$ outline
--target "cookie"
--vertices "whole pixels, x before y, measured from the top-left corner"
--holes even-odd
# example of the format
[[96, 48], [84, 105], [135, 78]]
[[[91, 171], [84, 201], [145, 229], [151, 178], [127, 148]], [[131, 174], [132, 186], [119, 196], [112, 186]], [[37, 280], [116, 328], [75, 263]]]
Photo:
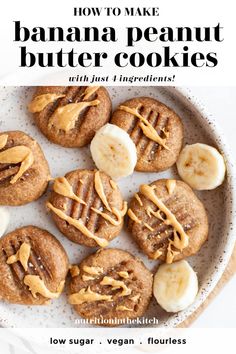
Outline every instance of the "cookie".
[[182, 146], [183, 134], [183, 126], [180, 118], [174, 111], [162, 103], [152, 98], [146, 97], [137, 97], [129, 100], [121, 104], [114, 112], [112, 116], [111, 123], [116, 125], [123, 129], [129, 134], [136, 146], [138, 159], [135, 170], [140, 171], [156, 172], [165, 170], [172, 166], [176, 162]]
[[90, 247], [105, 247], [113, 238], [117, 236], [122, 228], [124, 216], [127, 210], [127, 203], [123, 201], [119, 188], [111, 178], [103, 172], [95, 170], [76, 170], [66, 174], [65, 177], [60, 177], [55, 179], [52, 192], [47, 207], [51, 210], [54, 221], [61, 232], [72, 241]]
[[35, 140], [23, 132], [19, 131], [7, 131], [9, 132], [0, 133], [0, 205], [5, 205], [14, 206], [26, 204], [39, 198], [43, 194], [47, 187], [50, 176], [49, 166], [39, 145]]
[[0, 239], [0, 270], [1, 274], [0, 281], [0, 298], [10, 303], [29, 305], [42, 305], [47, 303], [51, 299], [58, 298], [62, 292], [68, 270], [68, 258], [66, 253], [62, 246], [56, 238], [47, 231], [34, 226], [25, 226], [10, 233]]
[[90, 142], [98, 129], [108, 122], [111, 114], [111, 101], [108, 92], [104, 87], [96, 86], [79, 86], [75, 87], [57, 86], [38, 87], [28, 107], [29, 111], [34, 114], [35, 121], [41, 132], [52, 142], [67, 147], [82, 147]]
[[128, 223], [128, 229], [142, 250], [149, 258], [162, 260], [168, 263], [179, 260], [194, 254], [198, 251], [207, 239], [208, 233], [208, 220], [205, 208], [189, 186], [181, 181], [165, 179], [161, 179], [148, 185], [141, 185], [138, 193], [133, 198], [130, 203], [128, 213], [129, 218]]
[[153, 284], [152, 274], [144, 265], [141, 261], [129, 253], [119, 249], [103, 249], [83, 260], [78, 267], [79, 274], [72, 276], [70, 284], [70, 294], [68, 298], [69, 303], [72, 304], [79, 315], [89, 320], [91, 324], [113, 326], [121, 324], [125, 324], [127, 319], [132, 319], [143, 316], [149, 304], [152, 294], [152, 282]]

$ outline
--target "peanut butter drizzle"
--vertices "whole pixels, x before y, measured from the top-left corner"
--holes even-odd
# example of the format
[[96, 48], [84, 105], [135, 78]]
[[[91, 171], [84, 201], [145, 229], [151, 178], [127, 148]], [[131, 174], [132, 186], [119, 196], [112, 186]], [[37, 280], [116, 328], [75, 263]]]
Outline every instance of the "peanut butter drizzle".
[[6, 146], [8, 138], [8, 134], [3, 134], [1, 135], [0, 136], [0, 150], [4, 148]]
[[10, 184], [12, 184], [16, 183], [19, 178], [26, 172], [33, 163], [34, 159], [32, 151], [26, 146], [15, 146], [4, 151], [0, 152], [0, 163], [4, 163], [15, 164], [21, 163], [20, 167], [16, 175], [11, 179]]
[[[100, 175], [98, 170], [95, 174], [95, 189], [106, 208], [116, 217], [116, 219], [98, 209], [91, 207], [92, 210], [100, 215], [105, 219], [111, 223], [112, 225], [117, 226], [121, 224], [123, 219], [121, 218], [126, 214], [127, 210], [127, 202], [124, 203], [122, 210], [119, 210], [115, 207], [110, 207], [105, 195]], [[72, 187], [64, 176], [56, 178], [53, 186], [53, 190], [57, 193], [64, 196], [75, 200], [78, 202], [86, 205], [86, 203], [74, 193]], [[76, 220], [74, 218], [73, 224]], [[69, 216], [65, 216], [71, 219]], [[84, 233], [81, 229], [80, 231]], [[96, 237], [95, 235], [92, 236]]]
[[81, 219], [77, 220], [72, 218], [64, 213], [63, 211], [59, 209], [54, 207], [50, 202], [48, 202], [47, 201], [46, 206], [62, 219], [68, 222], [68, 223], [76, 228], [82, 233], [86, 236], [92, 239], [101, 247], [105, 247], [108, 245], [108, 241], [105, 239], [97, 236], [90, 232], [86, 226], [83, 223]]
[[72, 199], [78, 202], [79, 203], [86, 205], [86, 203], [73, 192], [73, 188], [65, 177], [59, 177], [55, 179], [53, 186], [53, 190], [57, 193], [61, 195]]
[[169, 131], [164, 128], [161, 128], [161, 130], [167, 138], [169, 137], [170, 133]]
[[116, 307], [116, 310], [119, 311], [133, 311], [133, 309], [131, 308], [129, 308], [123, 305], [120, 305]]
[[163, 218], [161, 214], [161, 210], [157, 209], [159, 210], [155, 211], [149, 206], [147, 206], [146, 211], [148, 216], [151, 217], [151, 215], [152, 215], [161, 220], [168, 225], [169, 225], [169, 221]]
[[86, 288], [82, 288], [79, 292], [69, 295], [68, 299], [70, 304], [75, 305], [79, 305], [84, 303], [85, 302], [90, 302], [103, 301], [101, 300], [108, 301], [112, 301], [112, 295], [105, 295], [94, 292], [88, 286], [87, 290]]
[[[156, 186], [142, 185], [140, 187], [140, 191], [144, 196], [150, 200], [166, 215], [166, 219], [164, 221], [167, 225], [171, 225], [173, 228], [175, 232], [174, 234], [175, 236], [173, 241], [173, 245], [177, 248], [181, 250], [187, 247], [189, 243], [189, 238], [187, 234], [185, 232], [182, 226], [178, 221], [175, 216], [156, 195], [154, 191], [155, 187]], [[177, 234], [177, 232], [179, 234], [179, 238]], [[156, 212], [152, 212], [156, 214], [157, 216]]]
[[91, 275], [99, 275], [103, 273], [103, 269], [102, 267], [88, 266], [83, 266], [83, 271]]
[[138, 294], [134, 296], [129, 299], [133, 301], [133, 302], [137, 302], [139, 299], [141, 295], [139, 294]]
[[41, 112], [48, 104], [52, 103], [58, 99], [66, 96], [64, 94], [48, 93], [46, 94], [44, 94], [36, 96], [29, 104], [28, 107], [29, 112], [34, 113]]
[[48, 125], [50, 129], [53, 126], [55, 126], [57, 130], [62, 130], [66, 132], [67, 132], [75, 127], [75, 124], [79, 116], [79, 115], [85, 108], [93, 106], [97, 106], [100, 102], [99, 100], [95, 100], [93, 101], [89, 101], [74, 103], [70, 103], [64, 106], [60, 107], [58, 107], [51, 117]]
[[112, 213], [115, 215], [116, 219], [116, 220], [112, 218], [112, 217], [105, 213], [95, 208], [91, 207], [92, 210], [100, 215], [105, 219], [111, 223], [111, 224], [116, 226], [120, 225], [122, 221], [122, 217], [126, 214], [127, 208], [127, 202], [124, 202], [124, 205], [122, 210], [120, 212], [117, 208], [113, 207], [112, 208]]
[[136, 192], [134, 195], [134, 196], [138, 202], [140, 206], [143, 206], [143, 203], [140, 197]]
[[135, 222], [139, 224], [143, 223], [141, 221], [136, 215], [133, 211], [133, 210], [129, 208], [128, 211], [128, 213], [127, 213], [130, 218], [131, 219]]
[[176, 186], [176, 180], [174, 180], [168, 179], [166, 182], [166, 187], [169, 194], [170, 195], [172, 194]]
[[110, 285], [112, 286], [112, 290], [116, 290], [120, 288], [123, 289], [120, 295], [118, 296], [127, 296], [131, 294], [132, 290], [128, 288], [124, 282], [122, 281], [116, 280], [110, 277], [107, 276], [106, 275], [100, 283], [102, 285]]
[[97, 279], [92, 276], [89, 276], [84, 274], [82, 276], [82, 280], [85, 281], [87, 281]]
[[157, 259], [162, 255], [162, 251], [160, 250], [158, 250], [154, 252], [152, 256], [153, 256], [153, 259]]
[[111, 179], [109, 182], [113, 190], [117, 190], [117, 184]]
[[88, 86], [85, 90], [82, 96], [84, 101], [85, 100], [86, 100], [96, 92], [100, 87], [101, 86]]
[[129, 278], [129, 273], [126, 271], [121, 271], [117, 273], [119, 276], [125, 279]]
[[170, 240], [168, 245], [166, 258], [166, 262], [167, 264], [171, 264], [173, 261], [175, 256], [180, 253], [179, 251], [175, 251], [171, 249], [171, 245], [173, 244], [171, 240]]
[[94, 179], [95, 189], [97, 193], [102, 201], [104, 205], [108, 211], [112, 212], [112, 211], [107, 200], [103, 187], [99, 171], [96, 171], [95, 174]]
[[[129, 209], [128, 212], [128, 216], [135, 222], [139, 224], [143, 223], [142, 222], [135, 214], [132, 209]], [[151, 231], [155, 231], [154, 230], [149, 224], [145, 222], [143, 225]]]
[[24, 284], [28, 286], [34, 298], [38, 297], [36, 295], [37, 293], [40, 294], [45, 297], [50, 299], [59, 297], [63, 289], [65, 281], [61, 281], [60, 286], [59, 284], [58, 291], [56, 292], [51, 292], [46, 286], [43, 280], [37, 275], [26, 275], [24, 278]]
[[120, 225], [122, 221], [123, 216], [126, 214], [127, 210], [127, 202], [124, 202], [124, 204], [122, 210], [118, 210], [118, 209], [114, 207], [110, 207], [105, 194], [102, 182], [99, 171], [96, 171], [94, 179], [95, 189], [107, 210], [111, 212], [116, 218], [116, 220], [115, 221], [112, 217], [105, 213], [95, 208], [91, 207], [92, 210], [100, 215], [112, 224], [116, 226]]
[[80, 270], [78, 266], [79, 265], [71, 265], [70, 268], [70, 273], [72, 277], [75, 277], [79, 275], [80, 274]]
[[139, 113], [137, 109], [121, 105], [120, 107], [119, 105], [119, 109], [131, 114], [138, 118], [141, 122], [140, 121], [139, 125], [145, 135], [150, 139], [154, 141], [165, 148], [165, 149], [169, 150], [169, 148], [165, 145], [166, 139], [162, 139], [158, 134], [154, 127], [148, 122], [148, 120], [141, 115]]
[[[161, 214], [161, 211], [159, 210], [155, 211], [151, 208], [149, 207], [148, 206], [146, 210], [149, 216], [153, 215], [162, 221], [164, 224], [169, 225], [170, 225], [170, 224], [169, 220], [163, 218]], [[177, 243], [179, 243], [179, 248], [181, 244], [178, 242], [182, 242], [179, 239], [179, 238], [175, 230], [173, 230], [174, 235], [175, 239], [175, 243], [177, 247]], [[159, 239], [161, 238], [161, 235], [159, 234], [155, 236]]]
[[20, 247], [18, 251], [13, 255], [9, 257], [8, 258], [6, 262], [8, 264], [12, 264], [18, 261], [21, 263], [25, 271], [27, 271], [28, 267], [28, 261], [29, 259], [31, 246], [28, 244], [24, 242], [23, 242]]
[[174, 230], [174, 237], [172, 242], [172, 240], [168, 241], [175, 246], [174, 247], [181, 251], [183, 251], [181, 250], [185, 247], [182, 247], [182, 243], [181, 240], [178, 235], [176, 230]]
[[150, 230], [150, 231], [154, 231], [154, 230], [149, 224], [145, 222], [144, 225], [144, 226]]

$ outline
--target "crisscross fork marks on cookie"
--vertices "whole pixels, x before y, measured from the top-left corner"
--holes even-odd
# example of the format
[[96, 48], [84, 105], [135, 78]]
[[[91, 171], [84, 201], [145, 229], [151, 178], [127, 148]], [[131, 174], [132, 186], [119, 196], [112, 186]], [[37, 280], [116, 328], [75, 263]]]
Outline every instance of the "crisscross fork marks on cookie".
[[138, 123], [144, 134], [150, 139], [156, 142], [164, 148], [168, 150], [170, 149], [166, 146], [166, 139], [162, 139], [158, 134], [157, 132], [150, 122], [138, 112], [137, 108], [131, 108], [127, 106], [123, 105], [121, 105], [120, 107], [119, 105], [119, 109], [131, 114], [138, 118], [140, 120], [139, 123]]
[[[135, 143], [137, 150], [138, 151], [143, 154], [145, 154], [146, 147], [150, 144], [153, 146], [158, 143], [156, 143], [149, 139], [144, 133], [140, 127], [140, 121], [138, 120], [137, 124], [141, 130], [141, 135], [139, 140], [135, 142]], [[157, 130], [158, 121], [159, 115], [159, 113], [151, 109], [143, 107], [141, 115], [153, 126], [153, 128]]]
[[181, 246], [181, 250], [186, 247], [187, 247], [189, 242], [189, 238], [187, 234], [185, 232], [182, 225], [179, 222], [174, 215], [157, 196], [154, 191], [156, 187], [155, 186], [141, 185], [140, 187], [140, 191], [144, 196], [150, 200], [166, 215], [166, 219], [163, 222], [167, 224], [167, 225], [171, 225], [173, 228], [178, 234], [180, 238]]
[[[23, 279], [25, 274], [25, 271], [23, 267], [20, 262], [14, 262], [16, 263], [8, 264], [8, 269], [10, 270], [12, 277], [12, 279], [15, 284], [17, 288], [23, 289], [25, 288], [22, 282]], [[14, 243], [9, 241], [6, 246], [2, 249], [2, 251], [6, 258], [5, 260], [6, 266], [7, 264], [7, 259], [16, 253], [18, 249], [16, 246], [17, 246], [17, 243]]]

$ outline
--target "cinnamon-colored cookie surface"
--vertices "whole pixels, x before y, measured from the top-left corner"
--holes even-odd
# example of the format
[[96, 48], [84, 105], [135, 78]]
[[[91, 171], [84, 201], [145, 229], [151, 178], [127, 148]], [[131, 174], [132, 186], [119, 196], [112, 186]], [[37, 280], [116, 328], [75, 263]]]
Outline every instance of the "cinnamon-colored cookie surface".
[[128, 228], [135, 240], [146, 255], [150, 258], [163, 260], [168, 263], [179, 260], [194, 254], [198, 251], [207, 239], [208, 233], [208, 220], [205, 208], [189, 186], [182, 181], [174, 180], [162, 179], [147, 185], [141, 185], [138, 193], [136, 193], [130, 203], [128, 213]]
[[138, 159], [135, 170], [140, 171], [148, 171], [152, 172], [165, 170], [172, 166], [176, 161], [181, 149], [183, 137], [183, 126], [180, 118], [174, 111], [162, 103], [152, 98], [146, 97], [138, 97], [129, 100], [119, 105], [112, 115], [111, 123], [116, 125], [123, 129], [129, 134], [136, 146]]
[[51, 299], [58, 298], [63, 290], [65, 279], [68, 269], [68, 258], [66, 253], [62, 246], [56, 238], [47, 231], [34, 226], [27, 226], [16, 230], [8, 234], [0, 239], [0, 298], [10, 303], [30, 305], [41, 305], [46, 303]]
[[39, 198], [44, 192], [47, 187], [50, 176], [49, 167], [42, 150], [36, 140], [35, 140], [23, 132], [19, 131], [9, 131], [0, 133], [0, 205], [8, 205], [13, 206], [26, 204]]
[[111, 114], [111, 101], [108, 93], [106, 89], [100, 86], [72, 86], [47, 86], [45, 87], [38, 87], [28, 107], [29, 111], [34, 114], [35, 122], [44, 135], [52, 142], [67, 147], [82, 147], [90, 142], [98, 129], [108, 122]]
[[149, 304], [152, 294], [152, 274], [144, 265], [141, 261], [125, 251], [118, 249], [103, 249], [83, 260], [78, 267], [80, 273], [72, 277], [70, 287], [70, 293], [68, 300], [74, 307], [80, 316], [95, 322], [93, 324], [109, 326], [116, 326], [120, 324], [125, 324], [127, 318], [132, 319], [143, 316]]
[[56, 178], [53, 185], [53, 190], [47, 206], [52, 212], [52, 216], [57, 226], [62, 233], [72, 241], [81, 244], [91, 247], [105, 247], [113, 238], [117, 236], [122, 228], [124, 216], [127, 210], [127, 203], [123, 201], [119, 188], [111, 178], [103, 172], [95, 170], [76, 170], [66, 174], [65, 177]]

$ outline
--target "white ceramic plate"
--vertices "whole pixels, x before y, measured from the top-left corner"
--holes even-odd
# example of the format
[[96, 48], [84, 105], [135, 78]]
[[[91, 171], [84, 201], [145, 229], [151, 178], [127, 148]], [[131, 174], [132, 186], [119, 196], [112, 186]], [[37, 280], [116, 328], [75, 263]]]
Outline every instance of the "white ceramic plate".
[[[213, 121], [208, 119], [193, 98], [187, 96], [185, 92], [174, 88], [150, 87], [111, 87], [109, 90], [114, 107], [126, 99], [136, 96], [151, 96], [163, 102], [176, 111], [183, 120], [185, 131], [185, 142], [190, 144], [198, 142], [206, 143], [215, 146], [224, 154], [227, 164], [227, 177], [223, 185], [215, 190], [197, 193], [207, 209], [210, 226], [209, 239], [198, 254], [188, 259], [198, 275], [200, 288], [196, 301], [190, 308], [177, 314], [169, 314], [162, 310], [153, 299], [146, 314], [147, 317], [155, 317], [159, 319], [159, 326], [176, 326], [188, 317], [204, 300], [213, 288], [221, 276], [229, 258], [233, 247], [234, 237], [231, 231], [234, 217], [233, 204], [233, 187], [235, 183], [232, 170], [229, 151], [222, 142], [222, 135], [215, 127]], [[31, 98], [34, 88], [16, 87], [0, 87], [0, 131], [13, 130], [22, 130], [36, 139], [40, 144], [50, 165], [52, 177], [62, 176], [67, 172], [77, 168], [95, 168], [88, 147], [80, 149], [67, 149], [50, 143], [40, 132], [35, 125], [31, 115], [29, 115], [26, 109], [27, 104]], [[50, 306], [32, 307], [0, 303], [1, 325], [9, 327], [33, 327], [74, 327], [78, 316], [67, 302], [65, 293], [59, 299], [54, 301]], [[11, 219], [8, 231], [26, 225], [32, 224], [46, 229], [56, 236], [66, 249], [71, 263], [78, 263], [87, 255], [94, 252], [94, 250], [72, 243], [63, 236], [54, 225], [44, 206], [49, 191], [39, 200], [25, 206], [9, 208]], [[178, 177], [175, 167], [163, 173], [140, 173], [136, 172], [131, 176], [123, 179], [118, 183], [125, 199], [129, 200], [141, 183], [149, 183], [159, 178]], [[149, 269], [153, 270], [157, 268], [158, 262], [149, 260], [142, 254], [125, 228], [118, 237], [110, 243], [110, 247], [115, 247], [127, 250], [142, 259]]]

